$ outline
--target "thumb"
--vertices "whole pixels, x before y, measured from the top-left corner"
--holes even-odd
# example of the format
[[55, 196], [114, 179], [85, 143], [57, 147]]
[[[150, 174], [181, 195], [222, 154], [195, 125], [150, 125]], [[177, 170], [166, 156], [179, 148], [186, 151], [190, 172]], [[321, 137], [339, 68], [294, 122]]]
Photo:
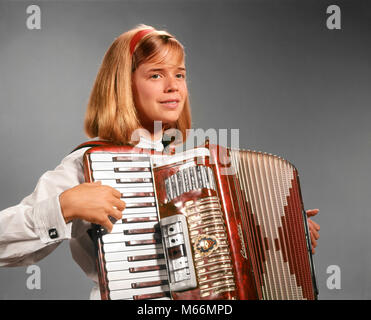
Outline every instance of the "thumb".
[[311, 217], [317, 215], [319, 213], [319, 209], [309, 209], [311, 210], [306, 210], [306, 213], [308, 217]]

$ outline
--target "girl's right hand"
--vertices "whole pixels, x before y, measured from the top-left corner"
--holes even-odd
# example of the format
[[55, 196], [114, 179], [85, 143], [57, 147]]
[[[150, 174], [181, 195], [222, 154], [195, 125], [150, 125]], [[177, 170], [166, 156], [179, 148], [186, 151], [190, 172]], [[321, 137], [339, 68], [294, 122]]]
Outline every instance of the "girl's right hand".
[[125, 208], [125, 202], [121, 200], [121, 193], [112, 187], [102, 185], [101, 182], [95, 182], [93, 183], [84, 183], [76, 186], [61, 193], [60, 198], [59, 197], [62, 213], [66, 222], [66, 223], [77, 218], [93, 223], [98, 224], [106, 228], [108, 232], [111, 232], [113, 225], [109, 217], [111, 217], [117, 220], [122, 219], [122, 212]]

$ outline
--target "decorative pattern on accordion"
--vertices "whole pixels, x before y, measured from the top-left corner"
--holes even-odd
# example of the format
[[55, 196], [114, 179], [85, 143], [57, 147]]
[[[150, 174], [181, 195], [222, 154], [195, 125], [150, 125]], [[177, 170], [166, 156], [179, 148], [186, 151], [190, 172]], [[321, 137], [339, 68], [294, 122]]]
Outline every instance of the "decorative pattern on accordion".
[[262, 299], [314, 299], [314, 294], [309, 255], [308, 236], [304, 223], [306, 219], [301, 200], [296, 169], [288, 162], [276, 156], [252, 151], [241, 151], [231, 150], [233, 165], [236, 170], [241, 189], [247, 203], [247, 207], [245, 219], [245, 232], [247, 237], [251, 237], [253, 245], [251, 249], [254, 253], [256, 262], [255, 267], [256, 280], [261, 290]]

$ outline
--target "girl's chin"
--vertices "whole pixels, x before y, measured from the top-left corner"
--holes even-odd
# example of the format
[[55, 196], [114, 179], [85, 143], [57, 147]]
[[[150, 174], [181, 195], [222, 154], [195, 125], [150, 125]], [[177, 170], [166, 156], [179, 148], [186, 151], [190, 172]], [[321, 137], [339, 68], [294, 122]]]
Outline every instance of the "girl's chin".
[[158, 118], [160, 119], [156, 121], [160, 121], [164, 124], [170, 124], [174, 123], [179, 119], [179, 115], [169, 116], [163, 117], [165, 116]]

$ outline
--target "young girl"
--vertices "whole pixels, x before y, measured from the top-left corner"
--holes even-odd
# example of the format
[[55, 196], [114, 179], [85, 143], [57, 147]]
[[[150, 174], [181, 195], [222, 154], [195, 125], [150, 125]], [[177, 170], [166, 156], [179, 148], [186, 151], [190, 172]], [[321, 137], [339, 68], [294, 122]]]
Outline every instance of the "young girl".
[[[186, 131], [191, 125], [191, 115], [186, 80], [185, 57], [183, 46], [168, 32], [156, 30], [150, 26], [141, 25], [117, 37], [106, 53], [96, 79], [88, 104], [85, 121], [85, 131], [90, 138], [97, 138], [117, 144], [132, 144], [142, 148], [152, 148], [158, 151], [163, 150], [162, 137], [164, 129], [177, 128], [186, 138]], [[54, 250], [63, 240], [69, 239], [73, 258], [94, 282], [98, 282], [93, 243], [87, 232], [91, 227], [91, 223], [100, 224], [110, 232], [112, 225], [110, 218], [121, 219], [126, 205], [120, 198], [120, 193], [113, 188], [96, 183], [84, 183], [82, 157], [87, 148], [81, 148], [65, 157], [57, 168], [42, 175], [33, 193], [22, 200], [21, 203], [0, 212], [0, 266], [18, 266], [34, 264]], [[312, 244], [315, 248], [318, 235], [319, 226], [309, 219]], [[145, 129], [149, 136], [141, 136], [138, 143], [133, 138], [138, 129]], [[99, 289], [95, 287], [90, 294], [92, 299], [100, 299]], [[308, 210], [308, 216], [315, 215], [319, 210]], [[162, 127], [154, 127], [154, 121], [161, 121]]]

